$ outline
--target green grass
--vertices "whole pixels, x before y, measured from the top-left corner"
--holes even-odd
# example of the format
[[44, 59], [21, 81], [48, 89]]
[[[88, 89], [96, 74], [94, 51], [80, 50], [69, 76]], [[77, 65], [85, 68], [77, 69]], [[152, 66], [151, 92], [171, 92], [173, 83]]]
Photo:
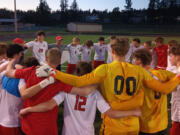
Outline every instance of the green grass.
[[[90, 39], [94, 41], [95, 42], [97, 42], [100, 35], [75, 35], [77, 36], [81, 39], [81, 43], [82, 45], [85, 41]], [[58, 120], [59, 134], [61, 134], [61, 130], [63, 125], [63, 105], [61, 105], [60, 108]], [[96, 119], [94, 124], [96, 133], [96, 135], [98, 135], [99, 129], [100, 129], [101, 121], [100, 113], [98, 111], [97, 114]], [[65, 35], [63, 36], [64, 40], [64, 44], [67, 44], [71, 42], [73, 37], [75, 36], [73, 35]], [[152, 40], [156, 37], [150, 36], [141, 36], [140, 38], [142, 43], [149, 40]], [[178, 37], [165, 37], [165, 43], [166, 43], [170, 40], [177, 40], [180, 44], [180, 38]], [[53, 43], [55, 42], [55, 38], [53, 35], [52, 37], [47, 37], [46, 40], [48, 43]], [[170, 113], [169, 116], [169, 121], [168, 132], [169, 130], [171, 125], [170, 118]], [[30, 56], [31, 55], [31, 51], [29, 51], [26, 55], [26, 56]], [[136, 37], [132, 36], [127, 38], [131, 39], [130, 40], [130, 41], [134, 38]], [[26, 39], [26, 41], [29, 41], [34, 39]], [[104, 36], [106, 39], [110, 36]], [[67, 61], [66, 63], [63, 64], [66, 65], [67, 65]], [[66, 70], [65, 68], [62, 70]]]

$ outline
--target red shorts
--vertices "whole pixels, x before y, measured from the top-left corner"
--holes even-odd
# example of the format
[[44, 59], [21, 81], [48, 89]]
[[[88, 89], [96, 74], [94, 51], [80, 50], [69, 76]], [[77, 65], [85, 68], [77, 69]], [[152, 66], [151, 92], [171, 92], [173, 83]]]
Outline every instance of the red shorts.
[[97, 61], [95, 59], [93, 65], [94, 63], [94, 69], [103, 64], [104, 64], [104, 61]]
[[67, 71], [67, 73], [72, 74], [74, 73], [76, 68], [76, 64], [68, 64]]
[[10, 127], [4, 127], [0, 125], [0, 135], [24, 135], [23, 132], [22, 132], [20, 127], [8, 128]]
[[170, 135], [180, 135], [180, 123], [178, 122], [173, 122], [173, 124], [170, 131]]

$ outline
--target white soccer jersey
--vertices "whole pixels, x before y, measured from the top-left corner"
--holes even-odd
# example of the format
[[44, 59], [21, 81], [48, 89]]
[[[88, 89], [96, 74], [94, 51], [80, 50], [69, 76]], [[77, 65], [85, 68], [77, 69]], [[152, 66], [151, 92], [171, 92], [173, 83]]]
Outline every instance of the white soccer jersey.
[[70, 64], [77, 64], [79, 62], [79, 58], [81, 47], [81, 45], [73, 46], [72, 44], [68, 44], [70, 45], [67, 45], [67, 50], [68, 48], [70, 58], [69, 61]]
[[40, 62], [45, 62], [46, 61], [45, 58], [45, 54], [48, 49], [48, 45], [47, 42], [43, 41], [42, 43], [38, 41], [33, 41], [26, 43], [26, 45], [28, 48], [32, 47], [32, 52], [34, 57], [36, 57], [36, 59]]
[[[18, 116], [19, 114], [20, 109], [22, 109], [23, 105], [23, 100], [19, 97], [17, 97], [9, 93], [4, 89], [1, 86], [0, 89], [0, 125], [2, 125], [2, 126], [11, 128], [16, 127], [20, 127], [20, 121]], [[24, 81], [22, 78], [19, 83], [19, 89], [23, 86], [25, 85]], [[2, 78], [5, 72], [2, 72], [0, 75], [0, 84], [2, 79]]]
[[131, 59], [130, 59], [133, 53], [137, 50], [144, 48], [145, 47], [141, 45], [138, 47], [136, 47], [132, 44], [130, 44], [130, 47], [128, 52], [125, 57], [125, 61], [127, 62], [131, 62]]
[[97, 42], [96, 45], [95, 43], [93, 47], [95, 51], [95, 53], [94, 60], [99, 61], [104, 61], [105, 60], [105, 56], [107, 49], [107, 45], [99, 45]]
[[107, 46], [107, 50], [108, 54], [107, 63], [112, 63], [111, 48], [111, 45], [109, 43]]
[[81, 48], [81, 52], [82, 56], [81, 54], [82, 58], [82, 61], [84, 61], [88, 63], [92, 62], [91, 61], [91, 58], [92, 48], [93, 47], [89, 48], [85, 46], [82, 46]]
[[109, 111], [110, 107], [98, 91], [95, 91], [89, 95], [85, 97], [76, 95], [69, 94], [61, 92], [58, 94], [53, 98], [59, 106], [64, 100], [64, 123], [62, 135], [94, 135], [94, 128], [93, 124], [95, 119], [96, 111], [96, 107], [101, 113], [105, 113], [108, 109]]
[[167, 58], [168, 62], [167, 70], [172, 72], [177, 73], [177, 69], [176, 66], [172, 66], [170, 62], [170, 56], [168, 54], [168, 60]]

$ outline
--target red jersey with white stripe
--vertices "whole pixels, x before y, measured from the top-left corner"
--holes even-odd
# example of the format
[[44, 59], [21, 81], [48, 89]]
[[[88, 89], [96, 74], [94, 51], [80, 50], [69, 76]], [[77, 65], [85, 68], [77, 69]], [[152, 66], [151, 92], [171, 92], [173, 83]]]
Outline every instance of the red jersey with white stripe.
[[85, 97], [83, 96], [74, 95], [61, 92], [54, 97], [53, 99], [56, 101], [57, 105], [61, 104], [64, 100], [64, 123], [62, 135], [94, 135], [94, 126], [93, 124], [95, 119], [96, 111], [97, 107], [102, 114], [106, 112], [106, 111], [110, 109], [110, 107], [98, 91], [94, 91], [89, 95]]
[[[41, 113], [30, 113], [21, 119], [22, 129], [25, 134], [30, 135], [58, 135], [57, 122], [58, 111], [58, 107], [55, 107], [55, 108], [49, 111]], [[31, 98], [24, 100], [24, 108], [31, 107], [29, 106], [34, 106], [41, 103], [46, 102], [51, 99], [57, 94], [61, 91], [63, 91], [69, 93], [73, 87], [58, 81], [53, 84], [48, 86], [41, 91], [37, 94]], [[46, 78], [38, 78], [36, 75], [36, 67], [31, 67], [29, 68], [16, 70], [15, 75], [16, 78], [22, 78], [25, 80], [27, 88], [28, 88], [39, 83], [40, 82]]]
[[157, 64], [156, 68], [159, 69], [166, 69], [167, 68], [167, 64], [168, 50], [168, 46], [166, 45], [162, 45], [159, 47], [155, 47], [155, 49], [157, 56]]

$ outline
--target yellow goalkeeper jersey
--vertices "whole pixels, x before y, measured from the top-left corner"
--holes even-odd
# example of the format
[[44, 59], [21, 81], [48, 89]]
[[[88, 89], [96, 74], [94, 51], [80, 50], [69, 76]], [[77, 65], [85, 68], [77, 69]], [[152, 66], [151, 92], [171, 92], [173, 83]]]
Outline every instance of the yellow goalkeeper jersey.
[[[172, 80], [164, 84], [154, 79], [146, 70], [139, 66], [137, 66], [124, 62], [113, 61], [113, 63], [101, 65], [92, 72], [86, 75], [80, 77], [72, 75], [67, 74], [59, 71], [56, 72], [56, 79], [73, 86], [80, 87], [99, 83], [101, 88], [101, 92], [106, 101], [111, 105], [112, 109], [119, 110], [128, 110], [136, 108], [142, 106], [142, 102], [144, 98], [143, 89], [143, 85], [144, 85], [159, 92], [163, 92], [165, 93], [169, 92], [173, 89], [179, 84], [180, 80], [178, 77], [173, 78]], [[112, 119], [108, 117], [103, 118], [103, 122], [105, 126], [103, 126], [103, 131], [105, 135], [116, 135], [130, 133], [139, 132], [139, 119], [136, 117], [128, 117], [117, 119]], [[139, 97], [137, 100], [137, 95]]]
[[[168, 125], [167, 99], [167, 95], [166, 94], [162, 94], [158, 92], [153, 91], [153, 90], [148, 88], [144, 88], [145, 95], [144, 102], [142, 108], [142, 116], [140, 119], [140, 131], [144, 133], [155, 133], [166, 129]], [[153, 69], [149, 70], [151, 75], [156, 79], [161, 81], [164, 82], [169, 80], [175, 76], [175, 74], [165, 70], [151, 70]]]

